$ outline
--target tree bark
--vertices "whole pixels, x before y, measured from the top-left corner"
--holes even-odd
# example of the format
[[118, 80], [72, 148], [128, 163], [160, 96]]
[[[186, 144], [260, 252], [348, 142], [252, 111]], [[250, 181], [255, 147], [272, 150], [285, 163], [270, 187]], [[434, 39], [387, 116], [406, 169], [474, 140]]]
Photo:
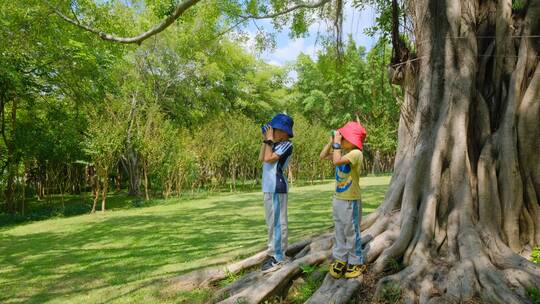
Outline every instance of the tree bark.
[[99, 178], [95, 169], [93, 166], [87, 166], [86, 170], [87, 180], [91, 188], [93, 196], [93, 203], [91, 211], [91, 213], [95, 213], [96, 209], [97, 202], [99, 198], [101, 192], [100, 191]]
[[145, 196], [145, 200], [147, 200], [148, 201], [150, 199], [149, 194], [148, 180], [147, 171], [147, 165], [144, 161], [143, 166], [143, 172], [144, 184]]
[[93, 185], [92, 190], [93, 188], [93, 203], [91, 211], [91, 213], [95, 213], [96, 209], [97, 202], [99, 198], [100, 194], [99, 183], [97, 182]]
[[101, 212], [104, 213], [105, 211], [106, 204], [106, 200], [108, 189], [108, 183], [109, 185], [108, 178], [108, 170], [105, 170], [102, 183], [103, 184], [102, 189], [102, 197]]
[[379, 174], [381, 171], [381, 159], [380, 152], [378, 149], [375, 153], [375, 154], [372, 167], [372, 174]]

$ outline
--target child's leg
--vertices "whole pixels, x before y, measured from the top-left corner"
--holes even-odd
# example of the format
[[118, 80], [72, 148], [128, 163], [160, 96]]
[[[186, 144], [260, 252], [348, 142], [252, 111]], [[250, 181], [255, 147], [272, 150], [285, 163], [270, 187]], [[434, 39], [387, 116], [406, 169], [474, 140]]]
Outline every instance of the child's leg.
[[364, 259], [362, 249], [362, 245], [360, 228], [361, 214], [361, 201], [354, 201], [350, 202], [351, 209], [350, 210], [351, 213], [349, 218], [350, 220], [347, 229], [347, 244], [348, 250], [349, 264], [356, 265], [360, 265], [364, 264]]
[[[283, 254], [281, 258], [285, 258], [285, 254], [288, 246], [288, 194], [286, 193], [281, 193], [278, 195], [280, 210], [280, 218], [281, 230], [280, 228], [281, 234], [281, 250]], [[276, 260], [280, 261], [279, 259]]]
[[278, 261], [284, 261], [284, 253], [286, 249], [288, 228], [286, 224], [282, 224], [287, 222], [287, 216], [286, 212], [287, 206], [287, 201], [283, 202], [283, 195], [278, 193], [264, 193], [265, 212], [265, 216], [268, 229], [268, 250], [267, 254], [274, 257]]
[[347, 216], [350, 212], [346, 210], [351, 207], [348, 201], [341, 200], [334, 197], [333, 202], [333, 216], [335, 227], [335, 239], [333, 251], [333, 255], [334, 259], [346, 262], [348, 261], [348, 254], [349, 250], [345, 247], [347, 246], [345, 230], [347, 225], [350, 221], [350, 217]]
[[273, 199], [273, 193], [264, 193], [263, 196], [265, 211], [265, 217], [267, 228], [268, 234], [268, 238], [267, 255], [270, 256], [275, 257], [274, 227], [274, 223], [273, 218], [274, 218]]

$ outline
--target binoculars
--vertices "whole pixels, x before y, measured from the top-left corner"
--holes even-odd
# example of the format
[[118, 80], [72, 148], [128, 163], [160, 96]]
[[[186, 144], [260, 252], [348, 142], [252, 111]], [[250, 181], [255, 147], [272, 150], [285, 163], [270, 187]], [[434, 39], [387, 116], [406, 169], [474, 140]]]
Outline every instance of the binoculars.
[[261, 130], [264, 135], [270, 126], [269, 124], [265, 124], [261, 125]]

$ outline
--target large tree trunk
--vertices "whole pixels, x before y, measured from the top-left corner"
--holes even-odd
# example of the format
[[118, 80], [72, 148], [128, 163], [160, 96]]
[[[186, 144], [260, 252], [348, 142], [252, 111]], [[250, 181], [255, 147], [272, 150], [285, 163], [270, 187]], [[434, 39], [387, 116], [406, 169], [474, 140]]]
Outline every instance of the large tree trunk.
[[[511, 0], [491, 1], [454, 1], [416, 0], [411, 3], [419, 60], [402, 66], [404, 76], [402, 84], [406, 91], [406, 110], [415, 119], [409, 124], [400, 122], [399, 147], [392, 183], [382, 206], [366, 221], [365, 234], [374, 238], [367, 246], [367, 260], [374, 263], [374, 272], [381, 272], [393, 260], [401, 261], [406, 267], [397, 274], [382, 279], [379, 286], [394, 280], [403, 287], [405, 298], [415, 302], [440, 301], [467, 301], [476, 296], [489, 303], [527, 303], [525, 288], [540, 285], [540, 268], [519, 255], [540, 243], [539, 184], [540, 162], [530, 161], [538, 155], [538, 124], [540, 99], [538, 54], [540, 47], [531, 36], [539, 35], [540, 3], [530, 3], [525, 20], [511, 19]], [[392, 223], [398, 225], [400, 234], [383, 251], [373, 250]], [[391, 220], [391, 213], [399, 209], [397, 221]]]
[[[393, 244], [379, 255], [368, 256], [368, 260], [375, 261], [375, 271], [381, 271], [391, 259], [401, 259], [407, 267], [398, 274], [384, 280], [396, 280], [410, 291], [406, 296], [424, 302], [435, 296], [444, 302], [452, 299], [467, 300], [476, 295], [489, 302], [518, 303], [526, 301], [524, 287], [540, 286], [540, 269], [516, 254], [538, 242], [540, 212], [537, 200], [540, 188], [531, 188], [532, 194], [528, 198], [523, 196], [524, 185], [520, 175], [524, 170], [540, 171], [537, 163], [530, 163], [518, 158], [516, 145], [523, 140], [517, 136], [519, 117], [515, 110], [529, 98], [538, 99], [538, 77], [531, 73], [538, 67], [537, 54], [530, 37], [518, 37], [520, 58], [512, 57], [511, 47], [497, 49], [493, 55], [493, 40], [497, 40], [497, 44], [514, 44], [510, 36], [529, 36], [534, 28], [537, 33], [538, 8], [531, 4], [526, 21], [516, 32], [499, 31], [500, 26], [510, 28], [511, 18], [495, 20], [494, 4], [489, 2], [480, 5], [473, 1], [449, 1], [445, 3], [430, 1], [416, 1], [414, 15], [420, 64], [407, 68], [413, 83], [403, 85], [413, 93], [408, 103], [415, 116], [410, 134], [400, 134], [401, 154], [396, 161], [396, 171], [391, 189], [379, 213], [378, 222], [389, 210], [400, 209], [400, 234]], [[497, 6], [510, 10], [511, 1], [502, 1]], [[497, 27], [497, 39], [483, 39], [494, 35]], [[527, 138], [538, 143], [539, 137]], [[539, 118], [537, 109], [533, 120]], [[497, 97], [497, 86], [502, 93]], [[505, 66], [501, 67], [500, 57]]]
[[[410, 5], [418, 57], [393, 68], [392, 79], [400, 83], [405, 91], [405, 102], [400, 122], [398, 147], [392, 180], [383, 202], [377, 210], [362, 220], [364, 252], [373, 272], [382, 273], [397, 261], [404, 266], [400, 271], [382, 278], [378, 285], [378, 292], [388, 283], [399, 284], [405, 301], [409, 303], [463, 303], [479, 297], [486, 303], [531, 303], [525, 290], [530, 287], [540, 288], [540, 267], [525, 258], [533, 246], [540, 245], [540, 63], [540, 1], [528, 1], [525, 16], [512, 15], [511, 0], [486, 1], [464, 0], [410, 0]], [[294, 279], [294, 274], [288, 269], [272, 275], [250, 274], [227, 289], [225, 304], [243, 298], [249, 303], [260, 302]], [[331, 297], [335, 303], [346, 303], [358, 284], [354, 281], [341, 284], [327, 278], [309, 303], [322, 303]], [[297, 254], [291, 262], [320, 263], [319, 254], [328, 254], [328, 244], [307, 250], [309, 259]], [[401, 56], [407, 52], [396, 52]]]

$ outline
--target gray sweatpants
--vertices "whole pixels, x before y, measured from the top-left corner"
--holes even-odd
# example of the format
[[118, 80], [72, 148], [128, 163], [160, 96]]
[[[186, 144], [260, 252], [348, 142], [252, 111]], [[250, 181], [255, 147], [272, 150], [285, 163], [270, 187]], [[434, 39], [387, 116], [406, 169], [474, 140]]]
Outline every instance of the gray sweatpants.
[[268, 247], [267, 254], [274, 257], [278, 261], [283, 261], [285, 258], [285, 254], [288, 243], [288, 226], [287, 203], [288, 193], [264, 193], [263, 197], [264, 201], [266, 222], [268, 230]]
[[343, 261], [353, 265], [359, 265], [364, 264], [364, 259], [362, 251], [362, 244], [360, 232], [361, 206], [361, 201], [357, 200], [343, 200], [333, 197], [333, 217], [335, 225], [335, 241], [333, 251], [333, 256], [335, 259]]

